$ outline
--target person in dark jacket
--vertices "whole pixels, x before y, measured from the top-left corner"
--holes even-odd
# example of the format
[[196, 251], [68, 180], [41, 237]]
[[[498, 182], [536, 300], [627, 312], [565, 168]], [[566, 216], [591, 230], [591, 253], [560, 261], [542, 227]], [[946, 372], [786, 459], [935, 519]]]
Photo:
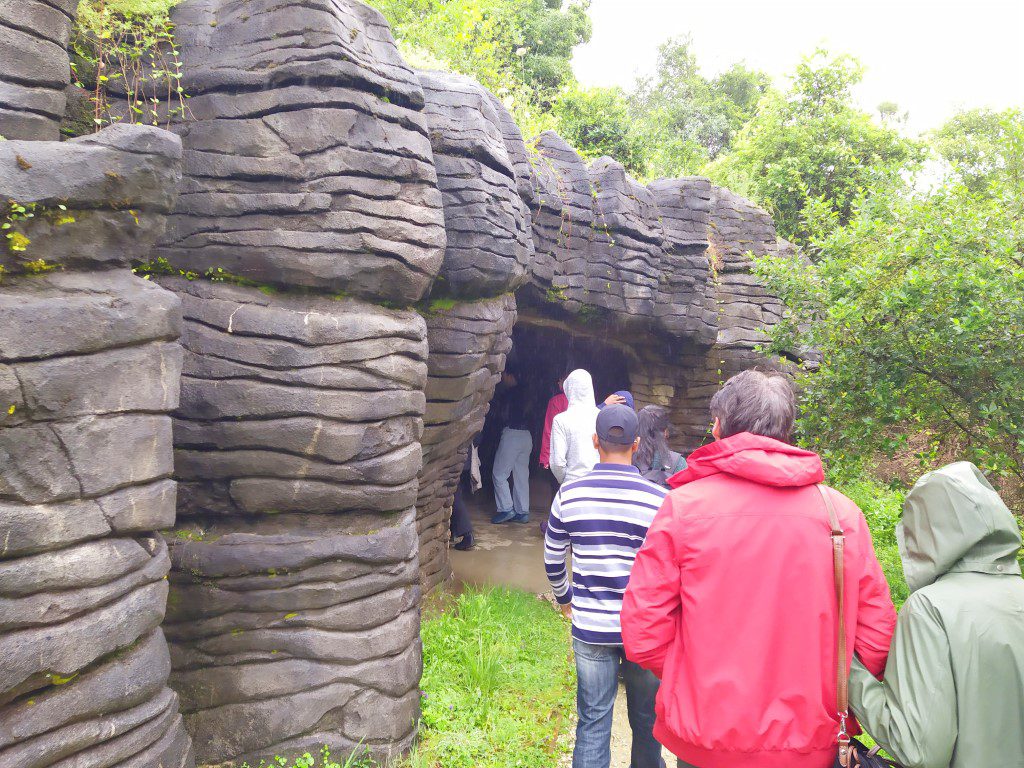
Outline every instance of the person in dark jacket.
[[527, 386], [519, 382], [516, 370], [506, 369], [502, 381], [505, 388], [496, 404], [501, 431], [499, 442], [492, 469], [492, 476], [496, 510], [490, 522], [497, 524], [512, 522], [528, 524], [530, 509], [529, 465], [533, 444], [530, 420], [532, 401]]
[[922, 476], [908, 495], [897, 533], [906, 579], [912, 593], [900, 612], [882, 683], [856, 659], [850, 674], [850, 704], [861, 725], [905, 768], [1024, 768], [1024, 581], [1017, 558], [1022, 539], [1015, 518], [976, 466], [961, 461]]
[[475, 544], [472, 521], [464, 496], [471, 483], [471, 471], [474, 446], [472, 440], [467, 447], [467, 455], [454, 496], [450, 524], [451, 538], [454, 548], [461, 551], [467, 551], [473, 549]]

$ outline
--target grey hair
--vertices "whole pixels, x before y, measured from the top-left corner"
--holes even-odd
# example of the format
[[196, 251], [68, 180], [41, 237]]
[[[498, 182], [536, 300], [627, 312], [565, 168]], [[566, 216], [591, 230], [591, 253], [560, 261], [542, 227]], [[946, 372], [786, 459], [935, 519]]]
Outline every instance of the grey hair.
[[789, 378], [778, 371], [751, 369], [732, 376], [712, 398], [710, 406], [711, 414], [720, 421], [720, 434], [722, 439], [745, 431], [789, 443], [796, 416], [795, 394]]

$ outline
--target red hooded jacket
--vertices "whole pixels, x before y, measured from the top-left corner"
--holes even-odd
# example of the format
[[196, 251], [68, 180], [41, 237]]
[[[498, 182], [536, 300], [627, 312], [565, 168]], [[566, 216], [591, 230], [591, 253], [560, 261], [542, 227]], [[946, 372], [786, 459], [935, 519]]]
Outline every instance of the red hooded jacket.
[[[830, 768], [837, 752], [836, 659], [837, 614], [828, 516], [815, 486], [824, 479], [818, 455], [769, 438], [742, 433], [700, 448], [689, 457], [687, 468], [668, 480], [674, 489], [666, 498], [635, 561], [620, 617], [626, 657], [655, 673], [663, 681], [657, 698], [655, 737], [680, 758], [702, 768]], [[876, 676], [883, 670], [897, 616], [863, 516], [854, 503], [834, 490], [829, 490], [846, 536], [845, 575], [848, 646]]]

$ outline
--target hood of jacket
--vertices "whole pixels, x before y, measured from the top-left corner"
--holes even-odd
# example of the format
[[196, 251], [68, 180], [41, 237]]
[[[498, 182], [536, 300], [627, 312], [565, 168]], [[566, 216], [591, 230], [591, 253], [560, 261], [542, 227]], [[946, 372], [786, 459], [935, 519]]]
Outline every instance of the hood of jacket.
[[912, 592], [931, 584], [945, 574], [955, 572], [973, 572], [993, 574], [1021, 574], [1016, 557], [1021, 545], [1021, 536], [1015, 518], [978, 468], [970, 462], [958, 462], [926, 474], [920, 478], [906, 498], [903, 517], [896, 530], [906, 580]]
[[590, 373], [583, 369], [578, 369], [571, 372], [565, 379], [563, 383], [563, 391], [568, 399], [569, 407], [578, 406], [596, 407], [593, 381]]
[[703, 446], [687, 457], [687, 467], [668, 479], [668, 484], [674, 488], [714, 474], [724, 473], [766, 485], [778, 487], [800, 487], [822, 482], [824, 478], [821, 460], [817, 454], [774, 439], [745, 432]]

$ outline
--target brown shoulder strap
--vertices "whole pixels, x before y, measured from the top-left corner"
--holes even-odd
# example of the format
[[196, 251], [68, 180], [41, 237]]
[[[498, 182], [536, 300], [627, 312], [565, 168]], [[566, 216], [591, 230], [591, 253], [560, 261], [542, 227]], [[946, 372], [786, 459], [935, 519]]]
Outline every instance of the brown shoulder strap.
[[839, 521], [835, 506], [824, 486], [819, 484], [817, 488], [824, 503], [830, 523], [833, 555], [835, 592], [838, 612], [837, 643], [837, 711], [840, 721], [839, 739], [841, 761], [844, 756], [844, 750], [849, 746], [846, 724], [848, 713], [848, 698], [847, 637], [845, 616], [844, 561], [845, 535]]

